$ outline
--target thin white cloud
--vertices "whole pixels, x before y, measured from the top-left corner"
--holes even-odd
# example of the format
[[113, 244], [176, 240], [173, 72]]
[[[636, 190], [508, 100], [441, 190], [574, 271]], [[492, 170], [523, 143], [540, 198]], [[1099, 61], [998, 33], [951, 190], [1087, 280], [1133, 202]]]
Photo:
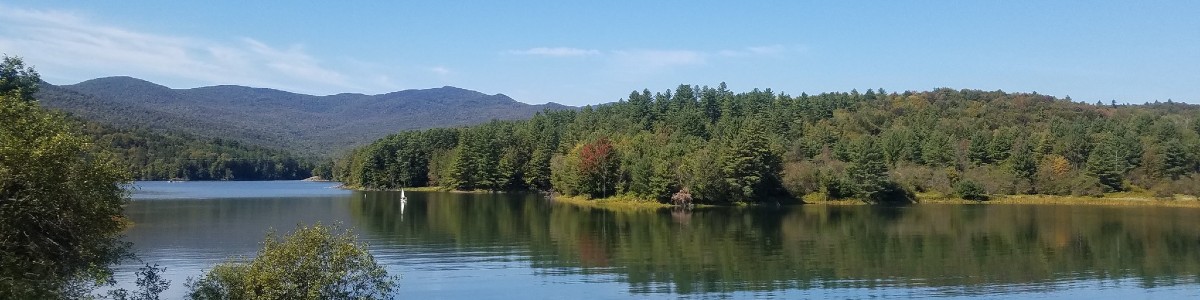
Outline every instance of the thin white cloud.
[[613, 58], [617, 64], [625, 66], [640, 66], [647, 69], [654, 70], [679, 66], [698, 65], [706, 64], [708, 55], [701, 52], [686, 50], [622, 50], [612, 52]]
[[[249, 38], [223, 42], [142, 32], [108, 25], [72, 13], [59, 11], [31, 10], [0, 6], [0, 48], [9, 55], [20, 55], [44, 73], [69, 74], [64, 77], [126, 75], [200, 85], [217, 84], [236, 84], [275, 88], [306, 93], [325, 93], [347, 91], [384, 91], [395, 87], [386, 77], [374, 72], [350, 72], [330, 67], [308, 53], [299, 45], [277, 47]], [[79, 80], [90, 78], [73, 78]]]
[[444, 76], [448, 75], [452, 73], [452, 70], [446, 67], [442, 66], [434, 66], [436, 67], [429, 68], [429, 71], [440, 76]]
[[722, 50], [717, 52], [718, 55], [729, 57], [763, 56], [772, 56], [779, 55], [785, 52], [787, 48], [781, 45], [771, 45], [769, 46], [756, 46], [733, 50]]
[[604, 51], [598, 50], [567, 47], [538, 47], [521, 50], [509, 50], [508, 54], [550, 57], [573, 57], [592, 56], [601, 58], [601, 62], [620, 76], [637, 75], [642, 76], [682, 67], [706, 65], [711, 61], [737, 57], [761, 57], [780, 56], [789, 52], [790, 48], [780, 45], [767, 45], [763, 46], [754, 46], [731, 50], [709, 51], [658, 49], [627, 49]]
[[512, 50], [507, 52], [511, 54], [539, 56], [556, 57], [575, 57], [599, 55], [601, 52], [597, 50], [565, 47], [537, 47], [523, 50]]

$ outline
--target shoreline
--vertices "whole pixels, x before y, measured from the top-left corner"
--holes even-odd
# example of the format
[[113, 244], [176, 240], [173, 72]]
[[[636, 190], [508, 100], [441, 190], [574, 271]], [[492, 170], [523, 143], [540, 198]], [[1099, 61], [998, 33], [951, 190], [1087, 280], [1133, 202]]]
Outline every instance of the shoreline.
[[584, 196], [567, 196], [556, 194], [551, 197], [551, 201], [558, 202], [583, 207], [616, 210], [653, 210], [676, 207], [674, 205], [662, 203], [656, 201], [645, 199], [639, 199], [634, 197], [620, 196], [616, 196], [597, 199], [591, 199]]
[[[1150, 206], [1200, 208], [1200, 199], [1192, 196], [1177, 196], [1173, 199], [1161, 199], [1133, 193], [1112, 193], [1101, 197], [1038, 195], [999, 195], [983, 201], [967, 200], [955, 197], [931, 193], [916, 194], [916, 202], [907, 205], [1079, 205], [1102, 206]], [[591, 199], [584, 196], [566, 196], [559, 194], [554, 194], [551, 200], [583, 207], [622, 210], [646, 210], [676, 207], [671, 204], [658, 202], [651, 199], [642, 199], [630, 196], [615, 196], [598, 199]], [[822, 194], [810, 194], [801, 198], [799, 203], [786, 205], [821, 205], [844, 206], [874, 205], [855, 199], [826, 200]], [[473, 194], [508, 193], [513, 191], [500, 191], [478, 190], [464, 191], [447, 189], [436, 187], [422, 187], [404, 188], [405, 191], [462, 193]], [[695, 204], [697, 208], [710, 207], [739, 207], [763, 205], [772, 205], [768, 203], [745, 203], [728, 205]], [[400, 191], [400, 189], [369, 189], [341, 186], [343, 189], [359, 191]], [[537, 193], [534, 191], [524, 191], [522, 192]]]
[[[994, 196], [988, 200], [979, 201], [935, 194], [918, 194], [916, 202], [903, 205], [1076, 205], [1099, 206], [1147, 206], [1200, 208], [1200, 201], [1196, 197], [1186, 196], [1177, 196], [1173, 199], [1161, 199], [1124, 193], [1115, 193], [1100, 197], [1073, 196], [1039, 195], [1006, 195]], [[833, 205], [837, 206], [872, 205], [856, 199], [826, 200], [819, 196], [815, 197], [805, 197], [802, 205]]]
[[[919, 195], [914, 203], [902, 205], [1068, 205], [1091, 206], [1126, 206], [1200, 208], [1200, 199], [1186, 196], [1173, 199], [1159, 199], [1144, 197], [1091, 197], [1040, 195], [1013, 195], [997, 196], [989, 200], [979, 201], [936, 195]], [[553, 200], [584, 207], [624, 210], [634, 209], [638, 210], [671, 208], [676, 206], [651, 200], [620, 196], [598, 199], [591, 199], [581, 196], [568, 196], [556, 195]], [[869, 206], [873, 204], [854, 199], [831, 200], [803, 199], [801, 203], [787, 205]], [[695, 208], [716, 207], [741, 207], [767, 205], [773, 205], [768, 203], [748, 203], [744, 204], [722, 205], [696, 204]]]
[[386, 189], [366, 188], [347, 186], [343, 184], [336, 187], [341, 189], [353, 191], [372, 191], [395, 192], [401, 191], [416, 192], [438, 192], [459, 193], [478, 194], [501, 193], [507, 193], [507, 191], [474, 190], [467, 191], [448, 189], [441, 187], [434, 186], [430, 187], [408, 187], [400, 189]]

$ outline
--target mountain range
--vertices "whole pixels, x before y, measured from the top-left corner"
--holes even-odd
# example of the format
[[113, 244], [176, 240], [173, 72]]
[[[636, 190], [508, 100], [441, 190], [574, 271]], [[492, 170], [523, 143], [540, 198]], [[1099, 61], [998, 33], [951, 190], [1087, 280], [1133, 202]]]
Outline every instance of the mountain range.
[[346, 93], [326, 96], [307, 95], [271, 89], [229, 85], [211, 86], [187, 89], [175, 89], [132, 77], [105, 77], [68, 85], [43, 84], [36, 97], [43, 106], [68, 112], [80, 118], [115, 126], [183, 133], [212, 138], [234, 140], [249, 144], [284, 150], [299, 154], [323, 156], [369, 142], [389, 134], [404, 130], [470, 125], [497, 119], [523, 119], [545, 110], [573, 109], [573, 107], [552, 103], [534, 105], [522, 103], [502, 94], [489, 95], [475, 91], [449, 86], [427, 89], [413, 89], [375, 95]]

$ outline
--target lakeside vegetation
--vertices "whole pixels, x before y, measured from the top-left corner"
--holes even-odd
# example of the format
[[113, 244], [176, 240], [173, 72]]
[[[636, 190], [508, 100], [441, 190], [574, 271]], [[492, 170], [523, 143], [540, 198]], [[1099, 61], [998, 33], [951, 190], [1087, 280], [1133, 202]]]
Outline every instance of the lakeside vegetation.
[[671, 207], [671, 205], [651, 200], [641, 199], [630, 196], [615, 196], [598, 199], [592, 199], [585, 196], [578, 195], [576, 196], [557, 196], [552, 198], [553, 201], [586, 207], [599, 208], [614, 210], [653, 210]]
[[[1200, 203], [1196, 197], [1179, 195], [1173, 198], [1164, 198], [1142, 193], [1109, 193], [1100, 197], [1088, 196], [1053, 195], [999, 195], [991, 197], [984, 201], [965, 199], [954, 195], [947, 195], [936, 193], [916, 193], [916, 203], [925, 204], [962, 204], [966, 205], [987, 204], [1003, 205], [1007, 204], [1026, 205], [1076, 205], [1099, 206], [1151, 206], [1200, 208]], [[805, 195], [802, 200], [806, 204], [831, 205], [869, 205], [869, 203], [858, 201], [847, 201], [843, 199], [830, 199], [821, 193]]]
[[128, 201], [127, 193], [121, 185], [131, 179], [109, 154], [93, 144], [88, 137], [76, 131], [62, 115], [42, 109], [33, 97], [40, 76], [31, 68], [26, 68], [19, 58], [4, 56], [0, 68], [0, 130], [0, 237], [0, 299], [77, 299], [87, 297], [95, 287], [111, 280], [113, 275], [110, 265], [131, 257], [129, 244], [118, 239], [124, 225], [122, 208]]
[[353, 232], [338, 225], [324, 225], [319, 222], [311, 226], [302, 226], [281, 237], [273, 230], [269, 232], [260, 249], [252, 259], [232, 260], [218, 264], [198, 278], [189, 279], [187, 286], [189, 299], [203, 300], [248, 299], [393, 299], [398, 276], [390, 276]]
[[498, 121], [471, 127], [400, 132], [354, 150], [334, 163], [334, 176], [354, 188], [384, 189], [433, 186], [459, 190], [537, 190], [593, 198], [628, 196], [665, 203], [682, 198], [709, 204], [797, 202], [808, 194], [822, 194], [828, 199], [859, 199], [869, 203], [913, 202], [917, 193], [935, 193], [973, 200], [985, 200], [1005, 195], [1039, 195], [1099, 197], [1109, 193], [1138, 190], [1154, 198], [1200, 195], [1197, 155], [1200, 151], [1200, 107], [1171, 101], [1142, 104], [1085, 103], [1033, 93], [940, 89], [925, 92], [870, 90], [793, 96], [760, 89], [734, 94], [722, 84], [715, 88], [686, 85], [656, 93], [643, 89], [618, 102], [569, 111], [544, 112], [524, 121]]

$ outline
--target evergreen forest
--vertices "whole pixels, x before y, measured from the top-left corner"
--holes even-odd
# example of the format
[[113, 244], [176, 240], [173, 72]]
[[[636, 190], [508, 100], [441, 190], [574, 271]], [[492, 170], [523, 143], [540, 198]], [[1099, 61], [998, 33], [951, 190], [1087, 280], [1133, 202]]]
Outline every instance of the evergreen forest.
[[1199, 196], [1200, 106], [1169, 101], [1142, 104], [1086, 103], [1034, 93], [942, 89], [920, 92], [888, 92], [881, 89], [793, 96], [768, 89], [734, 93], [722, 83], [716, 87], [685, 85], [659, 92], [636, 91], [618, 102], [562, 111], [547, 111], [522, 121], [495, 121], [477, 126], [400, 132], [356, 149], [335, 160], [331, 174], [352, 188], [389, 189], [432, 186], [456, 190], [533, 190], [593, 198], [621, 196], [665, 202], [691, 201], [716, 204], [800, 201], [804, 199], [855, 199], [872, 203], [911, 202], [923, 194], [981, 200], [996, 196], [1021, 194], [1095, 196], [1126, 192], [1162, 197]]

